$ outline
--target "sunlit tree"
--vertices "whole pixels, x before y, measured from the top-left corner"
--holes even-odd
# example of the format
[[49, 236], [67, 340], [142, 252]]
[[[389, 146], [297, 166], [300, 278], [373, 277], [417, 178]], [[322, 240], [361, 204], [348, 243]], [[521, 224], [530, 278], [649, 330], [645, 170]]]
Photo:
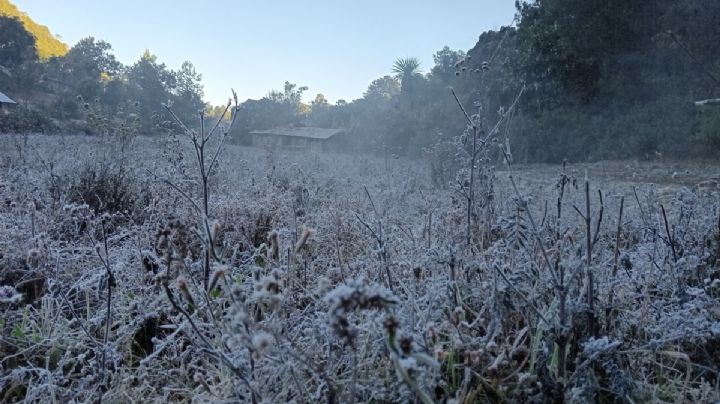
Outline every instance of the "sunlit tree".
[[21, 22], [15, 18], [0, 15], [0, 65], [7, 67], [13, 67], [21, 64], [26, 61], [36, 60], [38, 56], [35, 45], [35, 38], [26, 30]]

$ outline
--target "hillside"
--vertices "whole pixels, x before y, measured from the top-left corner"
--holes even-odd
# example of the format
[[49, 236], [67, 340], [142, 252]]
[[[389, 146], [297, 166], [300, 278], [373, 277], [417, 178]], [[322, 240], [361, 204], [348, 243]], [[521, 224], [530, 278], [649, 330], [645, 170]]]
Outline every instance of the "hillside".
[[68, 49], [67, 45], [55, 37], [46, 26], [38, 24], [25, 13], [21, 11], [13, 4], [8, 0], [0, 0], [0, 14], [18, 18], [23, 24], [28, 31], [34, 35], [37, 41], [37, 47], [39, 58], [46, 59], [55, 56], [61, 56], [67, 53]]

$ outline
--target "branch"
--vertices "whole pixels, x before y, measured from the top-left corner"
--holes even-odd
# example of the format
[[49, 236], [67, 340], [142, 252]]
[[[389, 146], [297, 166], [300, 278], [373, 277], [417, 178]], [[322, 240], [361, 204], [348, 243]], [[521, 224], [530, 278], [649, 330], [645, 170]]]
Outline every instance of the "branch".
[[148, 169], [145, 170], [155, 178], [155, 179], [164, 183], [168, 185], [172, 188], [182, 196], [189, 201], [198, 212], [198, 213], [202, 213], [201, 209], [193, 199], [169, 180], [160, 177]]
[[197, 138], [196, 132], [187, 127], [181, 119], [175, 114], [170, 105], [166, 104], [163, 104], [163, 107], [169, 112], [171, 116], [175, 121], [175, 122], [179, 124], [185, 133], [190, 137], [193, 142], [196, 142]]
[[[204, 139], [204, 141], [208, 141], [212, 136], [224, 118], [231, 105], [231, 103], [229, 100], [222, 113], [218, 118], [216, 122], [207, 135]], [[234, 116], [237, 114], [233, 114], [233, 119], [234, 121]]]
[[505, 116], [507, 116], [510, 112], [514, 110], [526, 88], [525, 84], [523, 86], [510, 106], [506, 112], [502, 115], [500, 119], [493, 128], [486, 136], [482, 141], [482, 142], [486, 143], [499, 129], [500, 125], [504, 122]]
[[475, 127], [475, 125], [463, 106], [455, 92], [453, 88], [451, 86], [450, 88], [451, 92], [459, 107], [463, 113], [467, 120], [469, 125], [473, 127]]

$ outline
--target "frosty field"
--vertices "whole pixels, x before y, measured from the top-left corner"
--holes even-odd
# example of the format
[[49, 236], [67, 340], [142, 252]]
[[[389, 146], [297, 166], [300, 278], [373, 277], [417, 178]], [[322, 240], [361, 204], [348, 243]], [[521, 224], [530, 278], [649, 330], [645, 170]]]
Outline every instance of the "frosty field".
[[192, 149], [184, 137], [137, 138], [127, 144], [99, 136], [0, 136], [0, 401], [5, 402], [436, 402], [712, 402], [720, 398], [720, 165], [699, 163], [604, 162], [562, 166], [509, 166], [500, 160], [484, 163], [468, 230], [467, 202], [450, 177], [434, 182], [427, 162], [356, 154], [312, 154], [226, 145], [209, 180], [209, 218], [200, 214], [203, 201]]

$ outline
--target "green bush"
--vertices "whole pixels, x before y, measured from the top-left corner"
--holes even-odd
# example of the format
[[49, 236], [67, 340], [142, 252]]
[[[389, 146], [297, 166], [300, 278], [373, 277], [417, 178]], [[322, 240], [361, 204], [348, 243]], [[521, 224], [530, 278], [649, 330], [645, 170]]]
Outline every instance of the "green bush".
[[36, 110], [21, 106], [11, 107], [0, 114], [0, 133], [46, 133], [54, 131], [57, 127], [53, 121], [44, 113]]

